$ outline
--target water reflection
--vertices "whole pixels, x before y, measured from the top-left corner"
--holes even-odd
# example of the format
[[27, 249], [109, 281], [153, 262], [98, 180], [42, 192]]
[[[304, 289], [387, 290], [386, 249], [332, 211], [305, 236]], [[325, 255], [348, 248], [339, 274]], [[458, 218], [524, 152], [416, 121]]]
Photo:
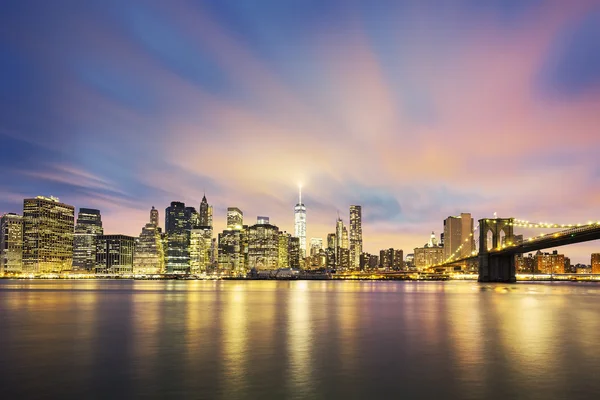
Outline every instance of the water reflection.
[[573, 284], [480, 285], [467, 282], [322, 282], [82, 281], [0, 281], [0, 374], [5, 398], [34, 397], [42, 392], [50, 397], [143, 398], [378, 398], [394, 393], [409, 397], [478, 398], [546, 397], [585, 398], [600, 390], [596, 376], [600, 371], [600, 349], [597, 345], [597, 333], [600, 328], [600, 286]]

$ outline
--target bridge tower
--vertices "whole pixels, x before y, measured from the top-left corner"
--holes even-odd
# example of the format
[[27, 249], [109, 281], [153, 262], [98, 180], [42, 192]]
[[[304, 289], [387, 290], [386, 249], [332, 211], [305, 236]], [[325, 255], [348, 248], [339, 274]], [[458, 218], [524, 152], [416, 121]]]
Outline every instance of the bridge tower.
[[[514, 218], [496, 218], [492, 219], [479, 219], [479, 230], [480, 234], [479, 243], [479, 282], [516, 282], [515, 259], [514, 254], [496, 254], [494, 253], [502, 248], [502, 235], [504, 235], [504, 243], [512, 243], [514, 239], [514, 235], [513, 228]], [[488, 249], [488, 236], [491, 231], [491, 247]]]

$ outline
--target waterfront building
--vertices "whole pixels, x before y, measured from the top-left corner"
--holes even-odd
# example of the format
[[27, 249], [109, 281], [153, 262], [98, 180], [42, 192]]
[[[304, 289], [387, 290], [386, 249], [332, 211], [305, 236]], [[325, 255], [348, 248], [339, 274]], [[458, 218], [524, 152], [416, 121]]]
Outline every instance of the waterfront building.
[[312, 256], [319, 253], [323, 248], [323, 239], [321, 238], [311, 238], [310, 245], [310, 255]]
[[133, 272], [136, 274], [159, 274], [165, 272], [165, 264], [163, 246], [160, 229], [158, 225], [159, 218], [158, 211], [153, 206], [150, 212], [150, 222], [145, 225], [136, 241], [135, 250], [133, 260]]
[[362, 253], [363, 244], [362, 235], [362, 207], [359, 205], [350, 205], [350, 222], [349, 239], [350, 261], [350, 269], [355, 270], [360, 269], [360, 257]]
[[205, 273], [209, 270], [210, 264], [210, 254], [212, 239], [212, 228], [208, 226], [205, 226], [190, 230], [190, 272], [193, 274]]
[[596, 274], [600, 274], [600, 253], [594, 253], [592, 254], [591, 255], [591, 267], [592, 273]]
[[[453, 259], [459, 259], [467, 257], [470, 257], [475, 248], [475, 244], [473, 235], [473, 225], [474, 223], [470, 213], [461, 213], [460, 216], [451, 216], [444, 220], [443, 247], [443, 254], [444, 260], [446, 260], [453, 256]], [[460, 251], [458, 250], [461, 245]]]
[[166, 242], [165, 261], [167, 273], [188, 273], [190, 266], [189, 261], [190, 257], [189, 252], [189, 243], [190, 219], [193, 215], [192, 211], [193, 207], [186, 208], [184, 203], [180, 202], [172, 202], [170, 206], [165, 209], [165, 234]]
[[73, 245], [73, 271], [86, 272], [93, 272], [96, 262], [96, 238], [104, 233], [103, 230], [100, 211], [96, 209], [80, 208], [75, 227]]
[[278, 269], [279, 257], [279, 227], [269, 224], [256, 224], [248, 228], [248, 268], [258, 270], [269, 270]]
[[18, 273], [22, 272], [23, 230], [23, 221], [22, 216], [14, 213], [7, 213], [2, 216], [0, 220], [0, 274], [9, 273]]
[[117, 234], [115, 235], [101, 235], [97, 237], [96, 243], [97, 247], [96, 252], [96, 261], [95, 272], [99, 274], [115, 274], [120, 275], [133, 273], [133, 264], [135, 244], [135, 237]]
[[301, 187], [299, 187], [299, 200], [294, 209], [294, 228], [295, 226], [294, 236], [300, 239], [300, 258], [303, 259], [306, 257], [306, 206], [302, 203], [301, 192]]
[[185, 207], [184, 216], [185, 214], [185, 228], [188, 232], [189, 231], [193, 229], [197, 229], [200, 225], [200, 218], [199, 214], [195, 208], [196, 207], [187, 206], [189, 207]]
[[531, 253], [526, 256], [521, 254], [517, 254], [515, 261], [515, 267], [516, 273], [529, 274], [533, 273], [535, 269], [536, 260]]
[[535, 256], [535, 272], [543, 274], [564, 273], [565, 261], [564, 255], [560, 254], [556, 250], [551, 253], [543, 253], [540, 251], [537, 252]]
[[60, 202], [59, 198], [39, 196], [35, 198], [24, 199], [23, 216], [23, 271], [30, 273], [54, 273], [71, 270], [73, 258], [74, 208], [75, 207]]
[[227, 230], [241, 230], [243, 227], [243, 212], [239, 208], [235, 207], [228, 207], [227, 212]]
[[242, 275], [246, 273], [245, 263], [245, 259], [242, 242], [242, 229], [227, 229], [218, 235], [218, 242], [217, 259], [220, 272], [237, 276], [238, 275]]
[[290, 244], [291, 234], [284, 232], [279, 233], [278, 256], [278, 268], [286, 268], [290, 267], [289, 256], [289, 250]]
[[[434, 232], [432, 232], [428, 243], [423, 246], [424, 247], [414, 249], [414, 262], [416, 269], [421, 271], [434, 266], [442, 264], [444, 260], [444, 248], [438, 245]], [[445, 234], [445, 241], [449, 240], [448, 239]]]

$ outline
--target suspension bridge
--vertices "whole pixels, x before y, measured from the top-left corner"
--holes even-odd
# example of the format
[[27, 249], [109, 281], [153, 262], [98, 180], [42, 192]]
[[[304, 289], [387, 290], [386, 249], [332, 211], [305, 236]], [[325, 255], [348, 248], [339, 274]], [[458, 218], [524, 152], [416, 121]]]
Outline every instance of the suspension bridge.
[[[483, 282], [516, 282], [516, 276], [515, 255], [572, 244], [596, 240], [600, 239], [600, 222], [589, 222], [585, 224], [573, 224], [531, 223], [525, 220], [510, 218], [492, 218], [490, 219], [480, 219], [479, 224], [465, 241], [454, 253], [438, 266], [467, 265], [476, 266], [479, 272], [478, 281]], [[514, 234], [514, 227], [556, 229], [562, 229], [558, 231], [533, 237], [523, 238]], [[470, 244], [478, 230], [479, 240], [475, 241], [476, 249], [466, 256], [463, 247]]]

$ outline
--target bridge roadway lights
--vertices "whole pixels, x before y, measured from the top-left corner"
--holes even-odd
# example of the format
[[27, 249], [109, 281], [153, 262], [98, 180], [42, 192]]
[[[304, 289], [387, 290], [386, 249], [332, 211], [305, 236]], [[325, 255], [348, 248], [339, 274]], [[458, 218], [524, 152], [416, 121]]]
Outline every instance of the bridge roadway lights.
[[515, 258], [513, 254], [497, 255], [486, 253], [479, 253], [479, 273], [478, 282], [495, 282], [512, 283], [516, 282], [516, 277]]

